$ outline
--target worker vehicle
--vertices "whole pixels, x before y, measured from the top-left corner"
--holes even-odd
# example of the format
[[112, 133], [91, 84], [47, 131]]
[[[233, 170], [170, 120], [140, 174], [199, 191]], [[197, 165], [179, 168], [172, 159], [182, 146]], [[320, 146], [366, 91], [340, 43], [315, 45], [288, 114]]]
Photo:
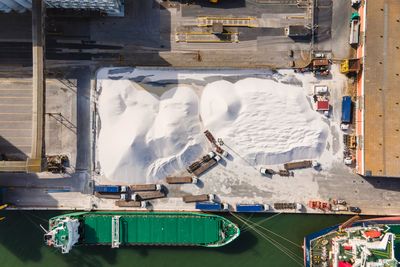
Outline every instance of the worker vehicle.
[[326, 57], [325, 53], [318, 52], [314, 54], [314, 58], [325, 58]]
[[348, 156], [344, 158], [344, 164], [349, 166], [353, 164], [353, 157], [352, 156]]
[[361, 3], [361, 0], [351, 0], [351, 6], [354, 8], [358, 8]]
[[360, 22], [360, 17], [358, 13], [356, 12], [354, 12], [351, 17], [350, 26], [350, 31], [349, 44], [352, 45], [358, 45], [359, 41]]
[[346, 59], [341, 61], [340, 68], [340, 72], [344, 74], [354, 73], [358, 73], [359, 72], [361, 68], [361, 64], [360, 59], [355, 58], [353, 59]]
[[348, 203], [343, 199], [333, 199], [333, 204], [338, 205], [345, 205]]

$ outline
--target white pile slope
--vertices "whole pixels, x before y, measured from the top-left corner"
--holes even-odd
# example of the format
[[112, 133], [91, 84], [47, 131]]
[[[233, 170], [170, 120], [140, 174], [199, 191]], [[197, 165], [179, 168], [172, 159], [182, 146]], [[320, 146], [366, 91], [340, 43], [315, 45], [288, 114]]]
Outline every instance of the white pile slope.
[[197, 158], [203, 151], [202, 144], [204, 138], [201, 134], [198, 107], [198, 97], [191, 88], [185, 87], [174, 88], [165, 93], [159, 98], [149, 93], [136, 84], [126, 80], [115, 81], [106, 79], [102, 84], [102, 89], [99, 99], [99, 113], [101, 121], [101, 128], [98, 140], [98, 152], [101, 168], [107, 178], [118, 182], [135, 183], [149, 183], [163, 178], [174, 171], [181, 170], [191, 161]]
[[326, 138], [328, 134], [328, 126], [322, 120], [321, 115], [313, 111], [308, 101], [303, 88], [276, 82], [272, 80], [253, 78], [246, 78], [234, 84], [227, 81], [219, 81], [208, 84], [204, 89], [201, 100], [201, 115], [205, 128], [209, 129], [216, 137], [222, 138], [229, 147], [252, 165], [264, 164], [268, 165], [279, 164], [299, 159], [311, 159], [319, 157], [325, 148]]

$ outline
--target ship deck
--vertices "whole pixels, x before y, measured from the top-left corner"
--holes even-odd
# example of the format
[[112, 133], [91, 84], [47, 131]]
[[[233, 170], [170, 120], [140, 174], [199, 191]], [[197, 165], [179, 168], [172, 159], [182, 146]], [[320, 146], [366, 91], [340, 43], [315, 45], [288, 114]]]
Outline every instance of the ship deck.
[[[202, 216], [191, 214], [180, 215], [180, 214], [153, 214], [149, 216], [145, 213], [142, 214], [122, 215], [119, 221], [119, 241], [123, 244], [162, 244], [166, 245], [170, 244], [177, 245], [205, 245], [220, 242], [220, 237], [219, 233], [221, 228], [222, 219], [218, 217]], [[84, 244], [108, 244], [112, 242], [112, 220], [113, 214], [89, 214], [84, 216]]]

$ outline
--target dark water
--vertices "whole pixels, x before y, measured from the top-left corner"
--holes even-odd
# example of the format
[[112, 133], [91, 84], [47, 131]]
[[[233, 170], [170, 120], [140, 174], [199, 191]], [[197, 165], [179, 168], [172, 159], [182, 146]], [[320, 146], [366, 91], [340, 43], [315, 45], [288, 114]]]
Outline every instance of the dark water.
[[[60, 214], [59, 212], [47, 211], [43, 212], [21, 211], [1, 212], [0, 216], [6, 216], [5, 220], [0, 222], [0, 267], [40, 266], [47, 267], [79, 266], [88, 267], [123, 266], [142, 267], [197, 267], [225, 266], [229, 267], [278, 266], [301, 266], [302, 262], [303, 252], [298, 246], [302, 245], [304, 235], [314, 232], [322, 228], [345, 221], [349, 217], [339, 216], [317, 215], [286, 215], [280, 214], [260, 224], [275, 233], [288, 239], [296, 244], [296, 246], [264, 230], [266, 234], [294, 253], [297, 263], [288, 256], [255, 232], [243, 230], [241, 236], [232, 243], [222, 248], [190, 248], [168, 247], [129, 247], [114, 249], [105, 246], [83, 247], [76, 247], [67, 255], [63, 255], [53, 248], [43, 246], [43, 232], [39, 227], [39, 223], [47, 228], [46, 219]], [[250, 218], [252, 222], [258, 222], [274, 215], [240, 215], [244, 218]], [[240, 221], [231, 216], [226, 217], [244, 227]]]

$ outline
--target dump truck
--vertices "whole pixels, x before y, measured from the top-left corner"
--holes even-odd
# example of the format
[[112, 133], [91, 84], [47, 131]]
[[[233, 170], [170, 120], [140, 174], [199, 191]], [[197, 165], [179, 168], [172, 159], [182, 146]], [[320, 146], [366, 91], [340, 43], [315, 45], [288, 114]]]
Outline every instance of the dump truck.
[[121, 207], [127, 207], [142, 208], [146, 208], [148, 206], [148, 202], [146, 201], [131, 201], [121, 200], [117, 200], [115, 203], [116, 206]]
[[213, 135], [207, 130], [205, 131], [204, 132], [204, 133], [206, 137], [209, 141], [211, 143], [215, 145], [216, 143], [216, 141]]
[[137, 184], [135, 185], [131, 185], [129, 186], [130, 190], [135, 192], [140, 191], [160, 191], [162, 189], [162, 185], [160, 184]]
[[186, 176], [178, 177], [170, 176], [166, 178], [166, 182], [169, 184], [184, 184], [189, 183], [196, 184], [198, 181], [199, 180], [195, 177], [190, 176]]
[[104, 193], [116, 193], [127, 192], [127, 188], [126, 186], [112, 185], [97, 185], [94, 190], [95, 192]]
[[217, 164], [217, 160], [214, 158], [213, 158], [208, 161], [203, 163], [202, 163], [200, 167], [193, 171], [193, 176], [194, 174], [197, 178], [198, 177], [209, 169], [216, 165]]
[[358, 13], [359, 12], [356, 12], [352, 13], [350, 24], [350, 31], [349, 44], [352, 45], [358, 45], [359, 41], [360, 22], [360, 17]]
[[285, 170], [289, 170], [305, 168], [309, 168], [313, 166], [313, 165], [312, 161], [308, 160], [304, 160], [304, 161], [293, 162], [287, 163], [284, 164], [284, 168]]
[[353, 59], [346, 59], [341, 61], [340, 68], [340, 72], [344, 74], [353, 73], [357, 73], [359, 72], [361, 68], [361, 64], [360, 59], [355, 58]]
[[187, 169], [190, 174], [191, 172], [194, 176], [198, 177], [199, 176], [218, 163], [221, 159], [222, 158], [213, 151], [211, 151], [206, 155], [201, 158], [201, 160], [196, 161], [190, 165]]
[[259, 204], [237, 204], [236, 207], [236, 212], [263, 212], [269, 209], [269, 205]]
[[351, 125], [352, 117], [352, 101], [350, 96], [343, 96], [342, 99], [342, 108], [341, 125], [341, 129], [343, 130], [347, 130], [349, 126], [350, 123]]
[[134, 193], [139, 197], [137, 199], [143, 200], [147, 200], [152, 199], [162, 198], [166, 197], [166, 196], [165, 192], [161, 191], [141, 191], [141, 192]]
[[214, 201], [215, 197], [213, 194], [203, 194], [201, 195], [186, 195], [182, 198], [185, 203], [198, 202], [202, 202], [207, 201], [211, 202]]
[[228, 204], [224, 203], [208, 202], [196, 202], [195, 207], [197, 209], [207, 211], [217, 211], [228, 210]]

